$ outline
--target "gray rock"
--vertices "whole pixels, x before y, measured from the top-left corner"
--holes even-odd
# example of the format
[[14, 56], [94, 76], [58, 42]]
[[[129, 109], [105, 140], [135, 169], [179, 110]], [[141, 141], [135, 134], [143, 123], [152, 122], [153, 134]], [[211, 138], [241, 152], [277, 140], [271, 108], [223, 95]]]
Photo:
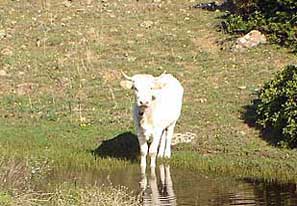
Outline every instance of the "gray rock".
[[196, 134], [195, 133], [187, 132], [185, 133], [174, 133], [172, 140], [172, 145], [175, 145], [183, 143], [190, 143], [196, 138]]
[[244, 51], [244, 50], [258, 46], [260, 44], [265, 44], [267, 41], [265, 35], [260, 32], [256, 30], [253, 30], [244, 36], [237, 39], [234, 46], [232, 48], [233, 51]]

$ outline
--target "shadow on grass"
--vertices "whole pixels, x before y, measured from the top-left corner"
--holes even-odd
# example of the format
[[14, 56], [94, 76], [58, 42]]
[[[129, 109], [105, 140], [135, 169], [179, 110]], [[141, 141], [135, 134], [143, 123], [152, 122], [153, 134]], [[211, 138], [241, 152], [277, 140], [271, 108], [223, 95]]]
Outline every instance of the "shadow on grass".
[[215, 1], [211, 1], [206, 3], [200, 3], [196, 4], [191, 8], [198, 9], [202, 9], [210, 11], [214, 11], [218, 10], [223, 11], [233, 11], [235, 7], [233, 2], [229, 0], [227, 0], [220, 4]]
[[279, 146], [279, 143], [280, 139], [276, 137], [281, 137], [281, 135], [280, 131], [271, 129], [270, 128], [264, 129], [258, 124], [257, 123], [257, 114], [256, 110], [259, 103], [260, 103], [258, 99], [254, 99], [256, 100], [253, 100], [252, 104], [244, 106], [243, 108], [244, 110], [242, 113], [241, 117], [248, 126], [251, 127], [255, 128], [260, 131], [261, 135], [261, 138], [273, 146]]
[[138, 140], [136, 135], [130, 132], [125, 132], [116, 136], [111, 139], [103, 141], [97, 148], [92, 151], [92, 153], [95, 157], [97, 156], [105, 158], [108, 157], [128, 160], [133, 162], [136, 161], [139, 154], [139, 145]]
[[241, 116], [241, 117], [244, 121], [249, 127], [254, 127], [258, 129], [262, 129], [257, 125], [257, 116], [256, 109], [259, 102], [256, 100], [255, 99], [252, 103], [252, 104], [244, 106], [243, 108], [244, 110]]

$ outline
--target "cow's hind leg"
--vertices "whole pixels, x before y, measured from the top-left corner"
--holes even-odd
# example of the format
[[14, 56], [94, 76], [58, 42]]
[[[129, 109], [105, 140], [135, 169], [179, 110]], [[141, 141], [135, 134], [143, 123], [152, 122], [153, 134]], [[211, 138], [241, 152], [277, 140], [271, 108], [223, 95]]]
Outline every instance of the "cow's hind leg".
[[158, 153], [158, 157], [160, 158], [164, 157], [165, 148], [167, 136], [167, 129], [165, 129], [165, 131], [164, 129], [161, 137], [159, 149]]
[[174, 127], [175, 129], [176, 122], [172, 123], [167, 129], [167, 132], [166, 143], [164, 156], [167, 158], [170, 158], [171, 156], [171, 144], [174, 132]]

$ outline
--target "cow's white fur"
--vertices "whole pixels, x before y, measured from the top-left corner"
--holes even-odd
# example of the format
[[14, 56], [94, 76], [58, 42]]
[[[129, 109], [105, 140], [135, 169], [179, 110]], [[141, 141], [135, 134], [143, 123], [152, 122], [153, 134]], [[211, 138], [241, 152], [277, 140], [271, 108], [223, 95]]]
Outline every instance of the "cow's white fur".
[[[143, 74], [139, 74], [129, 77], [124, 74], [126, 80], [121, 81], [121, 86], [127, 89], [132, 88], [134, 89], [136, 102], [133, 107], [133, 116], [140, 146], [141, 156], [141, 166], [144, 170], [146, 166], [146, 158], [148, 151], [151, 158], [151, 167], [155, 167], [156, 163], [156, 156], [158, 151], [158, 157], [162, 157], [171, 158], [171, 141], [173, 136], [174, 128], [181, 112], [183, 93], [183, 88], [178, 80], [170, 74], [163, 74], [158, 77], [154, 77], [151, 75]], [[149, 149], [147, 143], [151, 139], [152, 141]]]

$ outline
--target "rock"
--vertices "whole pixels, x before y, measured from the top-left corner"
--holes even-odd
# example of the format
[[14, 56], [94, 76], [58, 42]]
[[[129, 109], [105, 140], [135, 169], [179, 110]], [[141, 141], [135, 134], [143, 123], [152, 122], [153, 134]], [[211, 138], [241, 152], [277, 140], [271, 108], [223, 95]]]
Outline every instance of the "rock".
[[190, 143], [196, 138], [196, 134], [195, 133], [187, 132], [185, 133], [174, 133], [172, 140], [172, 145], [175, 145], [183, 143]]
[[235, 44], [232, 48], [233, 51], [242, 51], [246, 49], [255, 47], [259, 45], [260, 44], [265, 44], [267, 41], [265, 35], [260, 32], [256, 30], [253, 30], [244, 36], [237, 39]]
[[198, 99], [200, 103], [206, 103], [207, 101], [207, 99], [205, 98], [200, 98]]
[[247, 87], [243, 85], [244, 86], [242, 86], [237, 87], [241, 90], [245, 90]]
[[136, 61], [136, 57], [128, 57], [127, 60], [129, 62], [135, 62]]
[[72, 1], [71, 0], [67, 0], [63, 2], [63, 5], [66, 7], [71, 7], [72, 3]]
[[1, 54], [5, 56], [12, 56], [13, 54], [13, 52], [11, 48], [7, 47], [7, 48], [2, 49]]
[[25, 45], [21, 45], [20, 49], [21, 48], [23, 50], [27, 49], [27, 46]]
[[21, 76], [25, 75], [25, 72], [21, 71], [17, 73], [19, 74], [17, 75]]
[[153, 21], [148, 20], [143, 22], [140, 24], [141, 27], [148, 28], [152, 27], [154, 23]]
[[0, 30], [0, 40], [6, 37], [6, 32], [4, 30]]
[[0, 70], [0, 76], [5, 77], [3, 76], [8, 76], [7, 72], [4, 70]]
[[41, 43], [40, 39], [37, 39], [36, 42], [36, 46], [39, 47], [40, 47]]
[[243, 136], [247, 135], [246, 134], [246, 132], [242, 131], [238, 132]]

